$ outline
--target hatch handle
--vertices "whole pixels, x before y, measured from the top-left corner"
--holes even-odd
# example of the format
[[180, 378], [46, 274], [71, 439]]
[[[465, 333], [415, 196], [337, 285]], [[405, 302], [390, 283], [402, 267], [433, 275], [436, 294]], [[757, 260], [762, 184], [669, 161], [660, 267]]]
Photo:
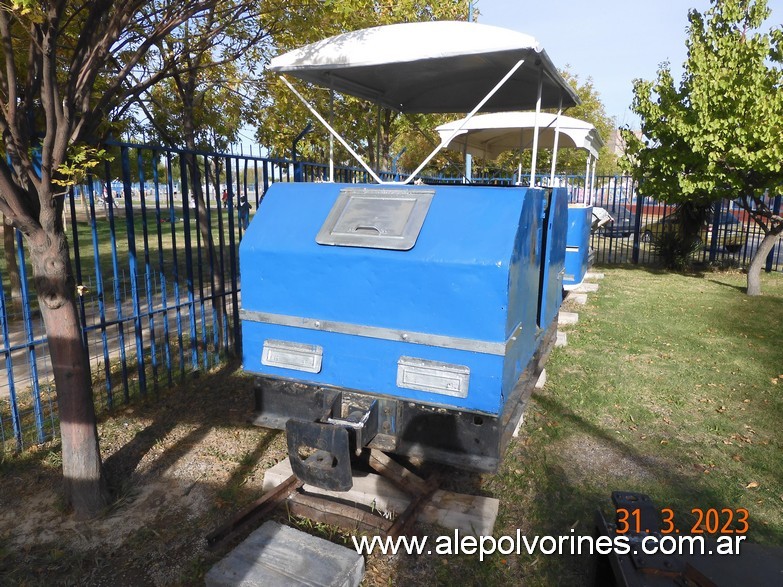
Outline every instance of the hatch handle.
[[378, 235], [382, 234], [382, 231], [377, 226], [371, 225], [358, 225], [354, 228], [353, 232], [357, 233], [362, 232], [372, 232]]

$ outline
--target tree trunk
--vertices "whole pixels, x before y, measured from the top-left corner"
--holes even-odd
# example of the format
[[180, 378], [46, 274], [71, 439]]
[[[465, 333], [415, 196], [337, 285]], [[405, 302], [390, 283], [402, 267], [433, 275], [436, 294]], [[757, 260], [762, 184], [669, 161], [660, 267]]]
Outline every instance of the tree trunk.
[[75, 284], [72, 273], [67, 242], [62, 231], [56, 229], [48, 232], [41, 230], [29, 236], [34, 279], [40, 308], [47, 335], [55, 382], [60, 422], [65, 499], [72, 506], [77, 519], [96, 517], [108, 503], [109, 496], [103, 473], [99, 447], [88, 357], [82, 338], [75, 297]]
[[761, 271], [765, 264], [767, 257], [781, 236], [781, 232], [771, 232], [766, 234], [759, 246], [748, 268], [747, 277], [747, 295], [752, 296], [761, 295], [761, 286], [760, 277]]
[[4, 252], [6, 267], [6, 273], [10, 282], [10, 297], [14, 304], [21, 305], [21, 282], [19, 268], [16, 254], [15, 237], [15, 230], [10, 221], [4, 217], [3, 220], [3, 232]]

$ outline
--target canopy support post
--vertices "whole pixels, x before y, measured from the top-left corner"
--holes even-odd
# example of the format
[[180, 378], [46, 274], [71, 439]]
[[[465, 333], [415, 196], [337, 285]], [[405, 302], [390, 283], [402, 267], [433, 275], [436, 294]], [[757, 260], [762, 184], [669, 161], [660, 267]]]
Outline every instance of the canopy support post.
[[465, 171], [463, 179], [463, 183], [472, 183], [472, 156], [468, 152], [468, 145], [466, 140], [463, 150], [463, 154], [465, 165]]
[[543, 79], [543, 68], [539, 68], [539, 77], [537, 95], [536, 108], [534, 122], [534, 130], [531, 167], [530, 182], [530, 187], [535, 187], [535, 178], [537, 159], [537, 153], [539, 138], [539, 118], [541, 110]]
[[592, 205], [594, 200], [595, 184], [595, 179], [597, 162], [597, 158], [593, 157], [592, 167], [591, 182], [591, 193], [590, 204]]
[[282, 74], [280, 77], [293, 93], [325, 127], [346, 149], [352, 155], [377, 183], [384, 183], [380, 178], [364, 160], [333, 128], [317, 111], [294, 87]]
[[[404, 185], [410, 183], [417, 174], [429, 163], [431, 159], [453, 139], [464, 127], [467, 123], [494, 95], [522, 65], [526, 61], [523, 59], [518, 61], [504, 77], [497, 84], [462, 121], [460, 125], [456, 127], [446, 139], [442, 139], [440, 143], [430, 154], [402, 183]], [[539, 84], [539, 103], [541, 90]]]
[[554, 187], [554, 183], [556, 168], [558, 151], [560, 126], [560, 118], [562, 114], [562, 96], [559, 103], [558, 112], [555, 121], [555, 131], [553, 145], [550, 178], [550, 187]]
[[[334, 184], [334, 137], [330, 132], [329, 139], [329, 182]], [[330, 88], [330, 123], [333, 124], [334, 114], [334, 92], [333, 88]]]
[[592, 155], [588, 152], [585, 172], [584, 183], [584, 194], [583, 201], [586, 205], [588, 201], [588, 185], [590, 174], [590, 169], [591, 159]]
[[381, 138], [382, 134], [381, 130], [382, 114], [382, 108], [379, 102], [377, 112], [377, 118], [376, 141], [376, 155], [375, 160], [377, 172], [380, 173], [381, 169], [381, 164], [380, 160], [381, 152]]
[[522, 160], [525, 147], [523, 139], [524, 139], [524, 129], [520, 129], [520, 137], [519, 141], [520, 145], [519, 152], [519, 156], [516, 185], [522, 185]]

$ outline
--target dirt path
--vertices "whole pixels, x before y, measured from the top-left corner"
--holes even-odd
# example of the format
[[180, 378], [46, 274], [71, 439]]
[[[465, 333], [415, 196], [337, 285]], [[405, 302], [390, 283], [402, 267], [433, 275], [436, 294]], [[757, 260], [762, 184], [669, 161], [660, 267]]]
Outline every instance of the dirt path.
[[102, 454], [117, 499], [106, 514], [91, 522], [77, 522], [63, 510], [60, 494], [60, 456], [57, 442], [21, 456], [6, 459], [0, 468], [0, 573], [3, 584], [158, 585], [199, 584], [203, 574], [224, 552], [206, 552], [204, 536], [239, 507], [260, 495], [263, 471], [285, 457], [285, 442], [279, 433], [250, 426], [246, 421], [252, 410], [252, 381], [234, 367], [196, 379], [145, 404], [121, 409], [99, 423]]

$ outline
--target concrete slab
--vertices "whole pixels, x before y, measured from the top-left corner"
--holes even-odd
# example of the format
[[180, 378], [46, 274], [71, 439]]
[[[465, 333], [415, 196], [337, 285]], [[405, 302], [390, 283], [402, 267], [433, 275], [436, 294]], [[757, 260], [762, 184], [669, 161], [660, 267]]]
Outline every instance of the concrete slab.
[[524, 420], [525, 412], [523, 411], [517, 424], [512, 435], [515, 439], [519, 436], [519, 432], [524, 422]]
[[[462, 533], [478, 535], [492, 535], [499, 507], [499, 500], [487, 497], [466, 495], [437, 489], [430, 501], [422, 507], [419, 513], [418, 520], [439, 525], [448, 529], [459, 529]], [[363, 504], [382, 514], [397, 515], [405, 510], [410, 501], [409, 496], [380, 475], [372, 473], [356, 473], [353, 478], [353, 487], [348, 492], [335, 492], [304, 484], [303, 489], [310, 493], [329, 496], [340, 499], [345, 503]], [[265, 472], [262, 491], [267, 492], [281, 483], [292, 474], [289, 459], [285, 459]]]
[[562, 347], [567, 346], [567, 334], [564, 332], [558, 331], [556, 334], [555, 347]]
[[535, 388], [537, 389], [541, 389], [545, 386], [547, 378], [547, 376], [546, 369], [543, 369], [540, 374], [538, 379], [535, 384]]
[[599, 291], [599, 284], [595, 283], [590, 283], [582, 282], [579, 286], [572, 289], [571, 291], [578, 293], [593, 293]]
[[578, 313], [561, 311], [558, 314], [558, 325], [570, 325], [578, 323]]
[[[541, 389], [545, 386], [547, 378], [546, 369], [543, 369], [538, 378], [535, 384], [535, 389]], [[512, 434], [512, 437], [516, 438], [519, 436], [519, 432], [524, 422], [526, 410], [523, 410]]]
[[206, 587], [280, 587], [297, 586], [324, 587], [357, 587], [362, 580], [365, 570], [363, 557], [354, 550], [333, 543], [272, 521], [267, 521], [225, 557], [211, 568], [205, 578]]
[[564, 301], [572, 302], [581, 305], [585, 305], [588, 300], [588, 295], [585, 293], [569, 292]]
[[587, 272], [584, 277], [584, 279], [589, 280], [597, 280], [604, 279], [605, 275], [604, 273], [594, 272]]

